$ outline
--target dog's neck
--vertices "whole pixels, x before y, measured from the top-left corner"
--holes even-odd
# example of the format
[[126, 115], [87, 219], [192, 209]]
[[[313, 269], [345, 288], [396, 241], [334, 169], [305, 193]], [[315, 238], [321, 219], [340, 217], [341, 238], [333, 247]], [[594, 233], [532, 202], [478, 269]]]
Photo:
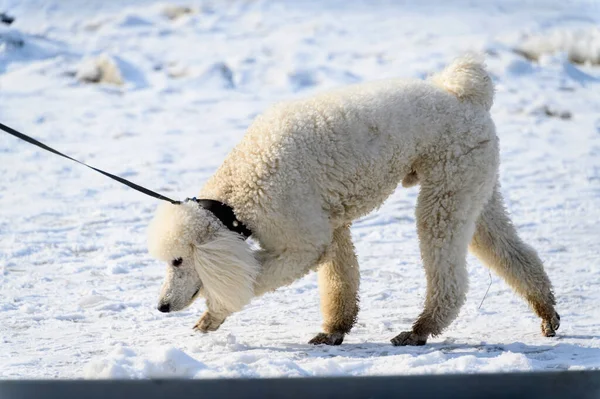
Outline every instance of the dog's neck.
[[186, 201], [194, 201], [203, 208], [209, 211], [230, 230], [241, 235], [246, 239], [252, 234], [252, 231], [236, 217], [235, 213], [232, 207], [222, 202], [208, 199], [198, 199], [194, 197], [186, 199]]

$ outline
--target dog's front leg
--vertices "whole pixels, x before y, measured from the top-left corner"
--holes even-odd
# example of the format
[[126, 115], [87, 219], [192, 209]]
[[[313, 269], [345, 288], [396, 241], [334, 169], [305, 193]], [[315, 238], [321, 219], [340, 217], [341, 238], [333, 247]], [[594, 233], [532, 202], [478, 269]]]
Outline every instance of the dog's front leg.
[[359, 282], [359, 270], [351, 239], [349, 227], [343, 227], [334, 233], [332, 243], [327, 251], [317, 249], [293, 252], [287, 251], [282, 254], [276, 254], [262, 249], [258, 255], [262, 268], [255, 285], [255, 294], [259, 296], [283, 286], [288, 285], [305, 275], [318, 265], [319, 269], [319, 285], [321, 292], [321, 300], [325, 332], [317, 335], [309, 343], [318, 344], [338, 345], [342, 343], [345, 334], [349, 332], [355, 321], [358, 310], [358, 299], [357, 294]]
[[221, 325], [225, 320], [227, 318], [220, 315], [213, 314], [208, 310], [203, 314], [194, 327], [194, 330], [204, 333], [211, 331], [216, 331]]
[[318, 267], [319, 288], [321, 299], [321, 310], [324, 320], [323, 331], [308, 342], [312, 344], [340, 345], [343, 341], [345, 334], [349, 333], [355, 323], [359, 308], [358, 303], [358, 293], [360, 276], [359, 267], [351, 237], [350, 226], [344, 226], [334, 232], [332, 245]]
[[204, 333], [211, 331], [216, 331], [223, 323], [230, 314], [231, 313], [224, 310], [214, 306], [211, 306], [211, 302], [207, 299], [207, 309], [198, 321], [194, 327], [194, 330]]

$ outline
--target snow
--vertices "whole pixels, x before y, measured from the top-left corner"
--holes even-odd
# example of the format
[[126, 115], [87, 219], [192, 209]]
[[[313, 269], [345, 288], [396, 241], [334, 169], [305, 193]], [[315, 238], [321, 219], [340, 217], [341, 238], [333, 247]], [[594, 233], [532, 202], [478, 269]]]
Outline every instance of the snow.
[[[307, 95], [354, 82], [391, 77], [425, 77], [465, 51], [484, 52], [498, 89], [493, 112], [502, 146], [501, 187], [521, 236], [537, 249], [555, 286], [562, 325], [555, 339], [542, 338], [538, 319], [498, 276], [492, 275], [490, 290], [480, 307], [491, 278], [486, 268], [469, 256], [470, 291], [466, 305], [450, 328], [423, 347], [392, 347], [388, 339], [409, 328], [421, 309], [425, 287], [414, 223], [414, 206], [418, 188], [398, 189], [380, 210], [355, 223], [352, 229], [361, 265], [361, 310], [356, 327], [341, 347], [314, 347], [307, 344], [321, 324], [315, 274], [256, 300], [226, 321], [219, 331], [202, 336], [191, 329], [205, 307], [201, 300], [183, 312], [163, 315], [155, 309], [165, 266], [148, 257], [145, 243], [146, 229], [157, 202], [76, 164], [37, 149], [6, 134], [0, 134], [0, 378], [185, 378], [457, 373], [600, 368], [600, 70], [597, 66], [572, 64], [567, 53], [543, 54], [536, 63], [514, 52], [525, 37], [547, 35], [551, 43], [557, 31], [589, 31], [600, 22], [598, 4], [588, 1], [432, 1], [410, 2], [317, 0], [297, 2], [247, 1], [180, 3], [184, 12], [167, 3], [6, 0], [2, 9], [16, 16], [15, 24], [0, 30], [0, 121], [23, 131], [72, 156], [178, 199], [194, 196], [239, 139], [252, 119], [275, 101]], [[113, 60], [124, 82], [122, 86], [81, 82], [76, 77], [82, 62], [103, 56]]]
[[600, 28], [595, 27], [591, 29], [575, 30], [559, 30], [551, 32], [546, 32], [541, 35], [535, 35], [525, 38], [522, 42], [516, 49], [527, 57], [531, 59], [537, 60], [545, 54], [553, 54], [559, 52], [566, 52], [573, 62], [581, 63], [600, 64]]

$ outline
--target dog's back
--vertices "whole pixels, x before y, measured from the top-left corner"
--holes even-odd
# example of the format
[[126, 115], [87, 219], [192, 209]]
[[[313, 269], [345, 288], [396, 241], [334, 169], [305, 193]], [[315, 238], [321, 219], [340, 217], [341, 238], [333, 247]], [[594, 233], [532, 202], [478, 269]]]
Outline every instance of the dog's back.
[[[392, 193], [403, 178], [411, 173], [415, 164], [433, 148], [441, 146], [456, 146], [458, 151], [467, 151], [481, 141], [495, 139], [493, 124], [488, 112], [493, 98], [493, 85], [482, 63], [468, 57], [457, 60], [440, 73], [425, 81], [396, 79], [359, 84], [327, 92], [310, 98], [281, 103], [268, 110], [254, 121], [242, 141], [227, 158], [215, 177], [221, 186], [229, 181], [234, 186], [244, 185], [255, 192], [247, 194], [268, 199], [271, 208], [281, 199], [283, 208], [288, 205], [289, 196], [308, 198], [316, 191], [321, 194], [320, 203], [312, 205], [328, 210], [333, 219], [345, 223], [368, 213], [378, 206]], [[268, 191], [284, 189], [285, 195]]]

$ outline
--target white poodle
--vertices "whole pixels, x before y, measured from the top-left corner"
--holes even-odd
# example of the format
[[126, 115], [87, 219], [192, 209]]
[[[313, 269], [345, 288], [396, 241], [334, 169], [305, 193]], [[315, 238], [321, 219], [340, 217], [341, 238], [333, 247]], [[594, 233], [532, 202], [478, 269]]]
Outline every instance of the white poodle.
[[[468, 247], [528, 301], [541, 320], [544, 336], [554, 336], [559, 324], [552, 287], [536, 251], [520, 240], [505, 210], [498, 183], [499, 148], [495, 128], [489, 112], [493, 102], [494, 86], [482, 63], [468, 56], [457, 60], [428, 81], [388, 80], [352, 86], [305, 99], [279, 104], [258, 117], [199, 194], [204, 200], [193, 199], [177, 205], [161, 204], [150, 228], [149, 247], [152, 256], [169, 263], [158, 307], [163, 312], [183, 310], [200, 295], [206, 298], [207, 310], [194, 327], [203, 332], [217, 330], [229, 315], [240, 310], [255, 297], [288, 284], [317, 269], [325, 330], [309, 342], [316, 344], [340, 344], [355, 322], [358, 309], [359, 268], [350, 233], [351, 222], [378, 208], [402, 180], [404, 186], [420, 184], [416, 215], [420, 247], [427, 278], [427, 291], [424, 309], [411, 329], [391, 339], [394, 345], [424, 345], [429, 336], [439, 335], [457, 316], [465, 299], [468, 283], [465, 259]], [[253, 249], [245, 240], [250, 233], [261, 249]]]

